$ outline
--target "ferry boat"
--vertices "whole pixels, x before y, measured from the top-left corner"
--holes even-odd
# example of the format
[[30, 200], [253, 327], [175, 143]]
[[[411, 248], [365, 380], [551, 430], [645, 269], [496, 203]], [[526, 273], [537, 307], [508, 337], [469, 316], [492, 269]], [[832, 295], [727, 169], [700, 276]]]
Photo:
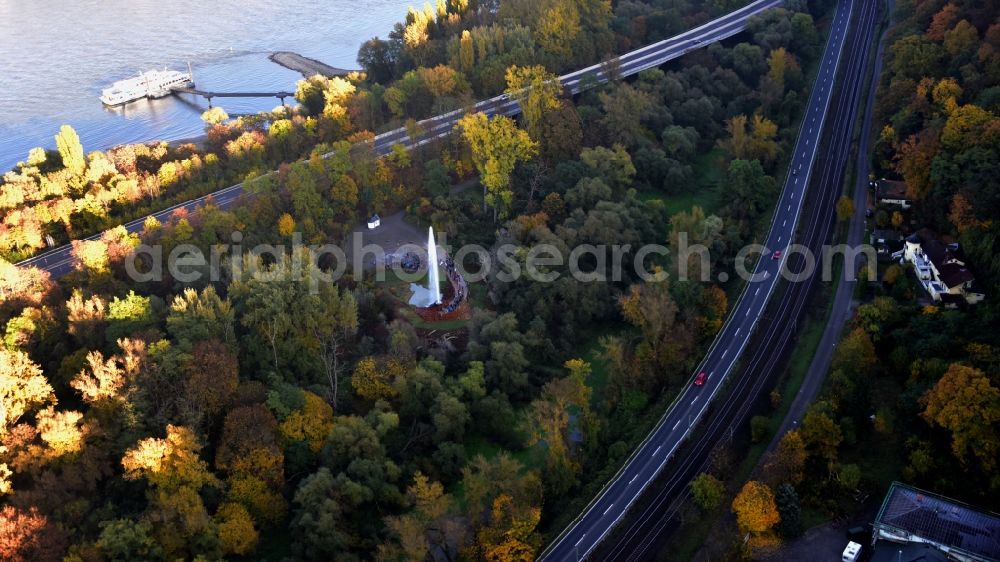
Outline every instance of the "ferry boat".
[[190, 72], [186, 74], [178, 71], [165, 69], [161, 70], [153, 70], [142, 73], [138, 76], [114, 82], [110, 87], [103, 89], [100, 99], [105, 105], [116, 106], [128, 103], [143, 98], [160, 98], [171, 94], [172, 88], [179, 87], [193, 87], [194, 83]]

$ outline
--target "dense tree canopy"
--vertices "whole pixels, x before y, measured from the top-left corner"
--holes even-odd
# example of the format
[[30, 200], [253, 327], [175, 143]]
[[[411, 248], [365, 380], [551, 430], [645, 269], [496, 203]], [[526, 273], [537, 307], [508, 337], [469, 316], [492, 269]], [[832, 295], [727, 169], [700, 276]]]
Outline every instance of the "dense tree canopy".
[[[576, 512], [648, 429], [640, 420], [657, 416], [691, 371], [724, 320], [733, 286], [682, 280], [647, 282], [679, 271], [673, 254], [640, 258], [641, 271], [616, 267], [614, 244], [628, 265], [645, 244], [677, 248], [682, 231], [711, 249], [714, 269], [761, 231], [777, 188], [771, 174], [787, 152], [806, 85], [800, 74], [815, 60], [816, 33], [810, 14], [786, 10], [753, 23], [751, 33], [655, 69], [569, 97], [553, 76], [690, 27], [733, 7], [720, 2], [448, 1], [409, 13], [386, 40], [371, 39], [358, 52], [364, 74], [302, 80], [295, 91], [299, 105], [249, 117], [210, 111], [202, 146], [128, 145], [87, 155], [71, 128], [60, 130], [54, 151], [37, 150], [0, 180], [0, 328], [0, 411], [0, 529], [4, 559], [138, 560], [292, 557], [308, 560], [530, 560], [564, 515]], [[396, 279], [378, 280], [367, 270], [331, 280], [336, 259], [289, 252], [290, 243], [339, 244], [373, 212], [448, 234], [450, 244], [477, 243], [499, 267], [469, 286], [468, 322], [429, 323], [414, 315]], [[413, 139], [427, 132], [417, 120], [505, 91], [525, 108], [519, 120], [470, 112], [451, 136], [378, 158], [369, 141], [379, 132], [402, 126]], [[142, 282], [129, 276], [129, 265], [151, 266], [153, 258], [132, 252], [142, 244], [170, 252], [227, 248], [216, 276], [208, 265]], [[241, 181], [249, 195], [224, 210], [208, 199], [202, 207], [146, 222], [138, 234], [108, 226]], [[76, 270], [60, 279], [9, 264], [44, 248], [50, 235], [56, 244], [72, 240]], [[826, 451], [826, 418], [783, 448], [782, 473], [802, 474], [806, 451]], [[567, 261], [529, 271], [555, 280], [503, 276], [529, 270], [528, 253], [540, 243], [576, 256], [582, 281]], [[941, 141], [946, 145], [989, 130], [978, 112], [962, 110]], [[719, 482], [704, 478], [696, 492], [707, 507], [724, 502]], [[966, 30], [950, 40], [957, 53], [968, 51]], [[782, 493], [775, 509], [789, 510], [789, 494]], [[250, 253], [259, 244], [274, 245], [274, 252]], [[962, 97], [946, 84], [937, 95]]]

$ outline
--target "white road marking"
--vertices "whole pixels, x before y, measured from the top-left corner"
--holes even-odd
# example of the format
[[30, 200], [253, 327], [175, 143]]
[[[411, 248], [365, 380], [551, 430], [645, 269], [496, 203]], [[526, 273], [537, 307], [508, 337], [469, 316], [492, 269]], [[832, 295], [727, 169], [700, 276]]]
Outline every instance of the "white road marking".
[[574, 546], [578, 546], [581, 541], [585, 538], [586, 534], [585, 532], [581, 537], [574, 545]]
[[759, 294], [760, 288], [761, 287], [757, 287], [756, 292], [755, 290], [754, 296], [757, 296]]
[[681, 422], [680, 420], [673, 426], [672, 431], [676, 430], [679, 425]]
[[604, 511], [603, 515], [606, 515], [614, 505], [615, 504], [610, 504], [607, 509]]
[[787, 220], [787, 219], [783, 221], [782, 226], [782, 227], [786, 226]]
[[691, 402], [690, 404], [693, 405], [698, 401], [699, 396], [696, 396]]
[[653, 453], [653, 457], [654, 456], [659, 452], [662, 447], [662, 444], [660, 447], [659, 445]]

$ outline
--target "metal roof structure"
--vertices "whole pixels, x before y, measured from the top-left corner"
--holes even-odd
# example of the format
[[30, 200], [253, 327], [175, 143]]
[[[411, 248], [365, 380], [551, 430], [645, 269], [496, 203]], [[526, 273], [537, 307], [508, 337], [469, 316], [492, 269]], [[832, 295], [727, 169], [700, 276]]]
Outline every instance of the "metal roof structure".
[[932, 545], [956, 559], [980, 562], [1000, 562], [1000, 515], [978, 510], [959, 502], [899, 483], [894, 481], [888, 492], [878, 515], [873, 525], [881, 538], [901, 542], [926, 543]]
[[908, 544], [904, 545], [892, 544], [883, 541], [878, 543], [875, 547], [871, 557], [868, 562], [949, 562], [947, 555], [929, 544]]

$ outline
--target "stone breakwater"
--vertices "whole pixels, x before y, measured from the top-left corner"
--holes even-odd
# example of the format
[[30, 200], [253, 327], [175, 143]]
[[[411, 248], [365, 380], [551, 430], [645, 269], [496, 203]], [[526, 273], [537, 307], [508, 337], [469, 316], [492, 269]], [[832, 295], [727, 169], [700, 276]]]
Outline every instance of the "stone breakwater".
[[285, 51], [273, 52], [269, 57], [270, 60], [289, 69], [300, 73], [306, 78], [319, 74], [329, 77], [338, 76], [343, 76], [355, 71], [333, 67], [322, 62], [311, 58], [305, 57], [297, 53]]

